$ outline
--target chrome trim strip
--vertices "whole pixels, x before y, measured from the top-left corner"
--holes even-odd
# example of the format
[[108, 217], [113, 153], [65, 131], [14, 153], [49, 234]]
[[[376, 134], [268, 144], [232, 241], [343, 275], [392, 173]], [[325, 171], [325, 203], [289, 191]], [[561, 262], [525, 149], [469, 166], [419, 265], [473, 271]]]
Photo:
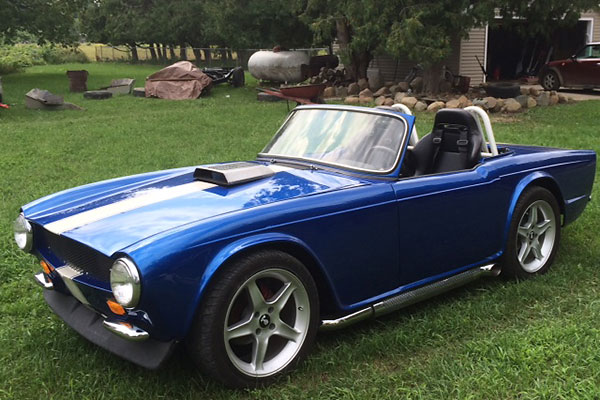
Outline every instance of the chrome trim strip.
[[34, 278], [35, 282], [40, 286], [45, 289], [50, 290], [54, 289], [53, 283], [49, 280], [43, 272], [40, 272], [36, 274], [35, 273]]
[[490, 264], [471, 269], [463, 272], [407, 292], [402, 293], [374, 304], [364, 309], [352, 313], [334, 320], [322, 320], [320, 329], [324, 331], [332, 330], [344, 327], [371, 317], [380, 316], [400, 309], [445, 292], [464, 285], [483, 276], [490, 276], [495, 277], [499, 275], [501, 271], [501, 267], [496, 264]]
[[122, 322], [113, 322], [105, 320], [102, 323], [103, 327], [120, 337], [128, 340], [135, 341], [143, 341], [149, 338], [149, 333], [133, 325]]

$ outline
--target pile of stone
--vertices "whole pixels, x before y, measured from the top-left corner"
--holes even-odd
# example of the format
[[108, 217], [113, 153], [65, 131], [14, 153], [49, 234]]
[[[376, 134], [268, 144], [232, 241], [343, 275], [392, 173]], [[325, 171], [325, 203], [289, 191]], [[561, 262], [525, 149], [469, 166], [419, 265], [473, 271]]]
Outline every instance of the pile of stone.
[[312, 84], [323, 84], [334, 87], [343, 85], [348, 82], [349, 78], [347, 72], [344, 68], [339, 68], [331, 69], [333, 68], [322, 67], [318, 75], [311, 77], [309, 81]]
[[504, 99], [488, 96], [484, 98], [484, 91], [478, 88], [472, 89], [467, 93], [458, 97], [446, 93], [434, 99], [413, 94], [418, 92], [416, 85], [422, 86], [422, 82], [386, 82], [379, 88], [370, 87], [368, 79], [361, 79], [357, 82], [353, 82], [345, 86], [330, 86], [325, 89], [323, 96], [327, 98], [337, 98], [351, 105], [365, 105], [388, 106], [398, 103], [404, 104], [412, 110], [419, 111], [428, 111], [435, 112], [442, 108], [462, 108], [473, 105], [480, 107], [491, 113], [500, 112], [513, 113], [540, 106], [548, 106], [574, 102], [573, 98], [551, 91], [543, 91], [536, 88], [521, 88], [521, 95], [514, 98]]

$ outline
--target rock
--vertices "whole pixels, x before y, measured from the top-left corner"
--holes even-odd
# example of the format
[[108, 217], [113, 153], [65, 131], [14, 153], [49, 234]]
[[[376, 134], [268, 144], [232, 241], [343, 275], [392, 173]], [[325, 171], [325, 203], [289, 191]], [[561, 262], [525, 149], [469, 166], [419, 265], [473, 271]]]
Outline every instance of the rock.
[[424, 111], [428, 108], [426, 103], [422, 102], [423, 101], [419, 101], [415, 104], [414, 109], [416, 111], [420, 111], [418, 112]]
[[379, 96], [375, 98], [375, 102], [376, 106], [380, 106], [384, 105], [386, 98], [385, 96]]
[[418, 101], [417, 98], [410, 96], [406, 96], [401, 99], [400, 103], [405, 105], [411, 109], [413, 109]]
[[459, 108], [463, 108], [467, 106], [468, 106], [469, 100], [466, 96], [462, 95], [458, 98], [459, 104]]
[[559, 103], [559, 96], [556, 94], [551, 94], [549, 104], [551, 105], [555, 105]]
[[529, 98], [529, 96], [527, 95], [521, 95], [514, 98], [521, 106], [521, 107], [526, 108], [527, 106], [527, 101]]
[[385, 87], [389, 88], [394, 85], [396, 84], [392, 81], [385, 81], [384, 84]]
[[522, 108], [521, 104], [515, 99], [514, 98], [510, 98], [505, 100], [505, 105], [504, 107], [506, 111], [510, 113], [514, 113], [519, 112]]
[[370, 104], [374, 102], [374, 98], [371, 96], [359, 96], [359, 100], [360, 104]]
[[335, 97], [336, 94], [335, 87], [331, 86], [330, 87], [326, 87], [323, 92], [323, 96], [324, 98], [328, 98]]
[[562, 94], [558, 94], [559, 102], [561, 104], [565, 104], [569, 101], [568, 100], [567, 96], [566, 96]]
[[419, 93], [422, 91], [423, 85], [423, 78], [421, 77], [415, 77], [410, 83], [410, 87], [414, 92]]
[[473, 104], [471, 100], [468, 100], [466, 104], [466, 107], [473, 106]]
[[567, 102], [568, 104], [572, 104], [577, 102], [573, 97], [569, 96], [567, 96]]
[[528, 109], [536, 107], [537, 104], [536, 100], [532, 97], [528, 97], [527, 102], [527, 107]]
[[407, 92], [409, 88], [409, 86], [408, 82], [406, 82], [402, 81], [397, 84], [398, 87], [398, 91], [405, 92]]
[[529, 93], [531, 96], [538, 97], [540, 94], [540, 90], [534, 87], [530, 87], [532, 88], [529, 88]]
[[427, 111], [432, 112], [436, 112], [441, 109], [445, 107], [445, 103], [441, 101], [436, 101], [432, 103], [427, 107]]
[[487, 110], [488, 108], [487, 104], [484, 99], [478, 98], [473, 100], [473, 105], [481, 108]]
[[536, 100], [538, 105], [541, 106], [548, 106], [550, 103], [550, 93], [545, 91], [544, 91], [537, 96]]
[[360, 91], [360, 87], [359, 87], [358, 83], [354, 82], [348, 86], [348, 94], [351, 95], [358, 95]]
[[344, 86], [338, 86], [340, 87], [336, 87], [336, 97], [344, 98], [348, 96], [348, 88], [347, 88]]
[[401, 103], [402, 99], [408, 95], [404, 92], [398, 92], [394, 97], [394, 101], [397, 103]]
[[400, 91], [398, 85], [393, 85], [389, 87], [389, 90], [392, 95], [394, 95], [398, 92]]
[[387, 87], [383, 86], [383, 87], [376, 91], [376, 92], [372, 95], [376, 97], [381, 96], [390, 95], [391, 93], [389, 89]]
[[354, 96], [349, 96], [344, 99], [344, 103], [354, 105], [358, 105], [360, 102], [358, 97]]
[[452, 99], [446, 103], [446, 108], [452, 108], [450, 109], [460, 108], [460, 101], [457, 99]]
[[550, 91], [550, 95], [553, 96], [554, 95], [558, 95], [558, 94], [555, 90], [551, 90], [553, 91]]
[[368, 82], [366, 78], [362, 78], [358, 80], [358, 86], [360, 90], [361, 91], [368, 88], [369, 86]]
[[391, 98], [386, 98], [384, 102], [384, 105], [387, 106], [391, 106], [395, 104], [394, 100]]
[[490, 111], [493, 112], [500, 112], [504, 106], [504, 99], [501, 99], [497, 98], [495, 107], [491, 108]]
[[495, 97], [488, 96], [483, 99], [485, 101], [486, 105], [486, 109], [489, 110], [494, 109], [496, 106], [498, 101], [497, 100]]
[[368, 88], [366, 88], [359, 93], [359, 97], [373, 97], [374, 95], [372, 91]]
[[524, 95], [529, 95], [530, 93], [530, 89], [526, 87], [520, 87], [521, 94]]

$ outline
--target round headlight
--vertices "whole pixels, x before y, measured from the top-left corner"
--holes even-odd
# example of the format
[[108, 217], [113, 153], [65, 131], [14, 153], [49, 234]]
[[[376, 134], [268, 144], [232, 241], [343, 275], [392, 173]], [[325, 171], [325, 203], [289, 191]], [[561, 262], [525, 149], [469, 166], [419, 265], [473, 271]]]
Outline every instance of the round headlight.
[[112, 291], [115, 298], [118, 303], [125, 307], [135, 307], [137, 304], [139, 299], [141, 286], [138, 270], [133, 261], [127, 258], [118, 258], [113, 264], [110, 271], [110, 282]]
[[33, 237], [32, 228], [30, 224], [26, 219], [22, 212], [17, 218], [14, 223], [14, 237], [17, 244], [19, 248], [27, 252], [28, 252], [32, 249], [33, 241]]

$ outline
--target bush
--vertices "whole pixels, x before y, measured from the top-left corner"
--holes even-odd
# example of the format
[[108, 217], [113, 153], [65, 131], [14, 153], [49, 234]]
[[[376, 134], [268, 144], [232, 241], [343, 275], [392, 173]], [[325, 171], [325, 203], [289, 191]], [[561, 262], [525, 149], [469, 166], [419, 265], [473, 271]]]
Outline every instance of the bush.
[[51, 45], [23, 44], [18, 44], [14, 45], [0, 45], [0, 74], [5, 74], [18, 71], [26, 67], [37, 65], [71, 63], [83, 63], [88, 62], [87, 57], [79, 50], [75, 48], [68, 48]]

